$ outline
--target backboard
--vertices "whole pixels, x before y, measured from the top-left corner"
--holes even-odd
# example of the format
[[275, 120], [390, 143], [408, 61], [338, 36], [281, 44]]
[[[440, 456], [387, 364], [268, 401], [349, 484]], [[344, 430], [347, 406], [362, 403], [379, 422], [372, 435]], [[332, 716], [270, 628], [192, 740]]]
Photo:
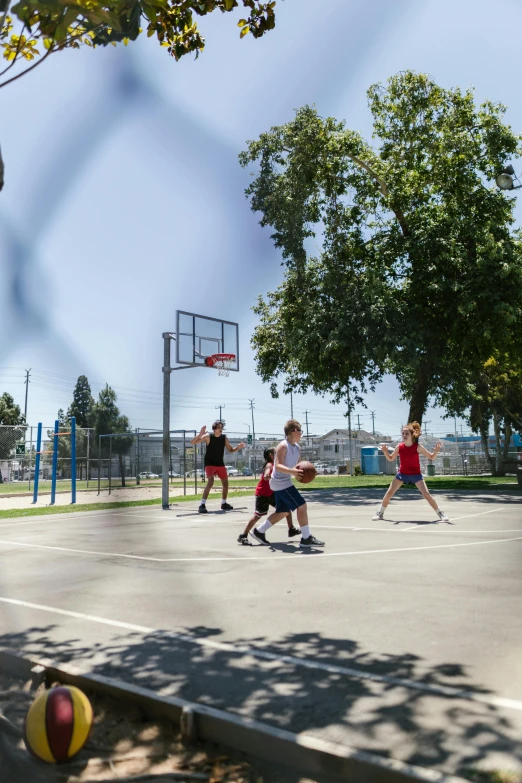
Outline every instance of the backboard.
[[237, 323], [178, 310], [176, 314], [176, 359], [179, 364], [198, 366], [205, 366], [205, 359], [209, 356], [215, 354], [234, 354], [236, 358], [231, 364], [230, 371], [239, 371], [239, 339]]

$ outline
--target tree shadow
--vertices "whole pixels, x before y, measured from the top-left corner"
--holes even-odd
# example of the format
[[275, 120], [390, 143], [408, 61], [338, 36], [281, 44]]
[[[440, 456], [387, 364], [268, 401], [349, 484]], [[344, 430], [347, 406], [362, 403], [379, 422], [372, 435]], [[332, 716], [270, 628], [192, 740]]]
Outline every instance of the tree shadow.
[[[292, 633], [272, 642], [262, 636], [236, 639], [232, 645], [221, 641], [222, 629], [203, 626], [188, 627], [183, 633], [157, 632], [146, 634], [131, 633], [114, 637], [111, 642], [86, 648], [79, 639], [54, 640], [53, 625], [0, 636], [0, 647], [88, 667], [90, 671], [145, 687], [154, 691], [234, 712], [293, 732], [304, 732], [425, 767], [433, 767], [450, 774], [466, 768], [485, 766], [500, 758], [522, 763], [521, 721], [517, 712], [496, 706], [488, 696], [496, 695], [473, 680], [466, 667], [454, 661], [431, 667], [420, 656], [412, 654], [394, 655], [376, 653], [352, 639], [336, 639], [313, 633]], [[290, 781], [289, 773], [281, 780]]]
[[[435, 496], [444, 495], [451, 503], [480, 503], [486, 505], [497, 504], [510, 505], [520, 505], [522, 497], [522, 488], [515, 486], [511, 489], [502, 488], [497, 491], [494, 487], [488, 488], [482, 486], [475, 491], [471, 488], [466, 490], [458, 489], [443, 489], [431, 484], [427, 486], [430, 492], [435, 492]], [[383, 498], [387, 487], [379, 488], [365, 488], [355, 489], [345, 488], [306, 490], [305, 499], [331, 506], [358, 507], [371, 507]], [[394, 501], [398, 499], [402, 502], [410, 502], [421, 500], [422, 496], [417, 488], [411, 485], [402, 485], [392, 500], [390, 505], [392, 509]]]

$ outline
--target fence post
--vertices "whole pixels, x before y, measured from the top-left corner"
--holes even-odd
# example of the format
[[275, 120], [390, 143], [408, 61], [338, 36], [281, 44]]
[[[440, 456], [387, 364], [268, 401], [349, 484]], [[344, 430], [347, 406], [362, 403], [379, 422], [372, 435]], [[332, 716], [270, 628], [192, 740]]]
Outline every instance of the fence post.
[[59, 429], [59, 422], [57, 419], [55, 422], [53, 440], [53, 449], [52, 472], [51, 497], [50, 505], [54, 505], [55, 501], [57, 472], [58, 444], [59, 439], [58, 435]]
[[71, 494], [71, 504], [76, 504], [76, 419], [73, 415], [71, 418]]
[[112, 437], [113, 436], [109, 435], [109, 469], [108, 473], [109, 487], [109, 495], [111, 494], [112, 486]]
[[32, 444], [33, 428], [31, 425], [30, 430], [30, 441], [29, 462], [29, 476], [28, 489], [30, 492], [31, 486], [31, 478], [32, 456]]
[[187, 431], [183, 430], [183, 469], [184, 491], [184, 496], [186, 496], [186, 441], [186, 432]]
[[87, 428], [87, 444], [86, 465], [86, 487], [88, 490], [89, 484], [89, 459], [90, 437], [90, 428]]
[[100, 494], [101, 480], [101, 435], [99, 435], [99, 444], [98, 465], [98, 495]]
[[36, 450], [35, 473], [34, 483], [33, 500], [33, 504], [37, 502], [38, 496], [39, 473], [40, 465], [40, 461], [42, 441], [42, 423], [39, 423], [37, 430], [37, 445]]

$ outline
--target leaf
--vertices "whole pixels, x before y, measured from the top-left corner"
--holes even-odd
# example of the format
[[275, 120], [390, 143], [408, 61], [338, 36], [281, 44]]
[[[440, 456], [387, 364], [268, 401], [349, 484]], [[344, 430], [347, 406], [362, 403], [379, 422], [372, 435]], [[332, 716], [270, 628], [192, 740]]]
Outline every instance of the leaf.
[[250, 32], [250, 27], [251, 26], [248, 25], [244, 26], [240, 33], [240, 37], [241, 39]]
[[234, 5], [234, 0], [224, 0], [225, 9], [226, 11], [230, 11], [233, 9]]
[[241, 18], [237, 24], [238, 27], [244, 27], [246, 24], [247, 26], [247, 20]]

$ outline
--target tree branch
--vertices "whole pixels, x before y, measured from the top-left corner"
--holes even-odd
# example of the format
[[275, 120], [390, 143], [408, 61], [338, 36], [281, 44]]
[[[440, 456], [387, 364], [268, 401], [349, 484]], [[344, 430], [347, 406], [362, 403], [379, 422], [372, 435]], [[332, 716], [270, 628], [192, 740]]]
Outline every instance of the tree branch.
[[6, 86], [12, 82], [25, 75], [31, 71], [43, 62], [49, 55], [55, 51], [52, 47], [45, 53], [45, 55], [27, 69], [21, 72], [15, 76], [0, 84], [0, 89]]
[[20, 30], [20, 35], [15, 56], [12, 61], [4, 70], [0, 72], [0, 76], [2, 76], [11, 68], [16, 64], [18, 57], [20, 53], [21, 43], [21, 39], [26, 26], [24, 22], [21, 32]]
[[[365, 170], [378, 182], [382, 194], [388, 201], [390, 196], [388, 188], [385, 182], [370, 166], [360, 159], [353, 155], [345, 151], [344, 152], [356, 165]], [[408, 224], [402, 210], [390, 203], [390, 207], [396, 216], [401, 228], [404, 237], [410, 236], [410, 232]]]

